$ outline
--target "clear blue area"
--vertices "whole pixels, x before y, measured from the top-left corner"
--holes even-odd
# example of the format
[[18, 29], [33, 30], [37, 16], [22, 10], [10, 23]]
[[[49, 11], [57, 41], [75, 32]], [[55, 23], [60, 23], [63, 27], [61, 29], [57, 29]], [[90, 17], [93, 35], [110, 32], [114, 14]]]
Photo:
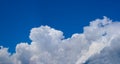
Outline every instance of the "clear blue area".
[[8, 51], [14, 52], [14, 47], [15, 47], [17, 43], [24, 42], [29, 42], [30, 44], [29, 33], [31, 28], [40, 26], [41, 25], [47, 25], [59, 30], [63, 31], [66, 38], [71, 36], [74, 33], [79, 33], [83, 32], [83, 26], [89, 25], [89, 22], [97, 18], [101, 18], [104, 16], [106, 16], [115, 20], [120, 20], [120, 0], [0, 0], [0, 45], [2, 45], [6, 47], [8, 47], [11, 49]]

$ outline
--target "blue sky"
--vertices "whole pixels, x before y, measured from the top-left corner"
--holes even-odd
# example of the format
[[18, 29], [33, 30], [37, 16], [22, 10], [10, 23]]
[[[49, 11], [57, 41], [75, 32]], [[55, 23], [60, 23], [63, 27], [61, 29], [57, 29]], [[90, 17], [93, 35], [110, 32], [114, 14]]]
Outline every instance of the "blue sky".
[[118, 0], [0, 0], [0, 45], [2, 45], [6, 47], [9, 47], [10, 51], [14, 51], [14, 47], [15, 47], [17, 43], [24, 42], [30, 42], [29, 35], [31, 28], [36, 27], [43, 25], [47, 25], [56, 29], [63, 31], [66, 38], [71, 36], [74, 33], [81, 33], [83, 28], [83, 26], [89, 25], [89, 22], [97, 18], [101, 18], [104, 16], [106, 16], [115, 20], [120, 20], [120, 1]]

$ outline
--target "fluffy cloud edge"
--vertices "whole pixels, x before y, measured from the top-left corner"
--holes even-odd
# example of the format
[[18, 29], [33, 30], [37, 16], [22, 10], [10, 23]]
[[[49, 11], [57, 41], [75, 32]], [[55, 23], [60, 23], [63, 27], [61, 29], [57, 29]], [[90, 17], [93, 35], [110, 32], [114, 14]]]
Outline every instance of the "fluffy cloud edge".
[[[8, 53], [8, 48], [0, 47], [0, 64], [83, 64], [87, 62], [87, 64], [101, 64], [99, 63], [105, 64], [114, 63], [118, 64], [119, 62], [120, 57], [118, 56], [117, 56], [120, 51], [118, 50], [120, 45], [119, 40], [120, 42], [120, 32], [119, 28], [120, 26], [120, 22], [113, 22], [108, 18], [104, 16], [104, 18], [102, 19], [97, 19], [94, 21], [90, 22], [90, 25], [84, 27], [84, 32], [82, 33], [77, 33], [73, 34], [70, 38], [65, 39], [62, 31], [58, 30], [57, 30], [46, 25], [47, 26], [41, 26], [36, 28], [32, 28], [32, 29], [29, 36], [32, 41], [30, 44], [26, 43], [21, 43], [17, 44], [16, 48], [16, 52], [12, 54], [9, 51]], [[118, 59], [116, 60], [111, 61], [110, 62], [111, 58], [109, 59], [110, 56], [114, 56], [114, 59]], [[103, 59], [107, 60], [107, 62], [103, 62], [105, 61], [100, 59], [102, 56], [103, 58]], [[107, 52], [114, 52], [114, 54], [110, 53]], [[89, 63], [88, 61], [89, 59]], [[117, 44], [114, 44], [115, 43]], [[108, 57], [105, 57], [106, 56]]]

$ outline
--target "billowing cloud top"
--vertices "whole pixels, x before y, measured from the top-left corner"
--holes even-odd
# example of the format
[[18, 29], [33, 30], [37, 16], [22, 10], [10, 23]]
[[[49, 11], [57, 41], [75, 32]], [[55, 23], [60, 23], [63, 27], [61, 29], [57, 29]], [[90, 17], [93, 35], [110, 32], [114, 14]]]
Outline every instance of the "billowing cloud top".
[[119, 64], [120, 60], [120, 32], [119, 28], [120, 26], [120, 22], [114, 22], [106, 17], [103, 18], [105, 19], [97, 19], [94, 21], [90, 22], [90, 25], [85, 27], [84, 28], [84, 32], [82, 33], [78, 33], [74, 34], [69, 38], [65, 39], [63, 35], [63, 32], [55, 29], [48, 26], [42, 26], [35, 28], [32, 29], [29, 36], [32, 41], [30, 44], [26, 43], [23, 43], [17, 44], [16, 48], [16, 52], [13, 54], [12, 55], [9, 51], [8, 53], [8, 48], [6, 48], [2, 46], [0, 48], [0, 64]]

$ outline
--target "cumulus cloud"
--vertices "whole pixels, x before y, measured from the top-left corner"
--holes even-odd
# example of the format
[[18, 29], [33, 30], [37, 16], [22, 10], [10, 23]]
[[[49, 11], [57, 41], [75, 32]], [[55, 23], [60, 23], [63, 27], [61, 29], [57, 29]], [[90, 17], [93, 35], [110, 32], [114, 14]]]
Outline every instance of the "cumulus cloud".
[[91, 21], [89, 26], [85, 26], [84, 28], [84, 32], [82, 33], [77, 33], [73, 34], [70, 38], [65, 39], [62, 31], [58, 30], [55, 29], [48, 26], [42, 26], [34, 28], [31, 29], [30, 36], [29, 36], [32, 41], [30, 44], [24, 42], [22, 43], [17, 44], [16, 48], [16, 52], [12, 54], [9, 51], [8, 53], [8, 48], [2, 47], [1, 45], [0, 50], [0, 64], [119, 64], [120, 58], [120, 32], [119, 28], [120, 26], [120, 22], [114, 22], [108, 18], [106, 17], [102, 18], [104, 19], [97, 19], [93, 21]]

